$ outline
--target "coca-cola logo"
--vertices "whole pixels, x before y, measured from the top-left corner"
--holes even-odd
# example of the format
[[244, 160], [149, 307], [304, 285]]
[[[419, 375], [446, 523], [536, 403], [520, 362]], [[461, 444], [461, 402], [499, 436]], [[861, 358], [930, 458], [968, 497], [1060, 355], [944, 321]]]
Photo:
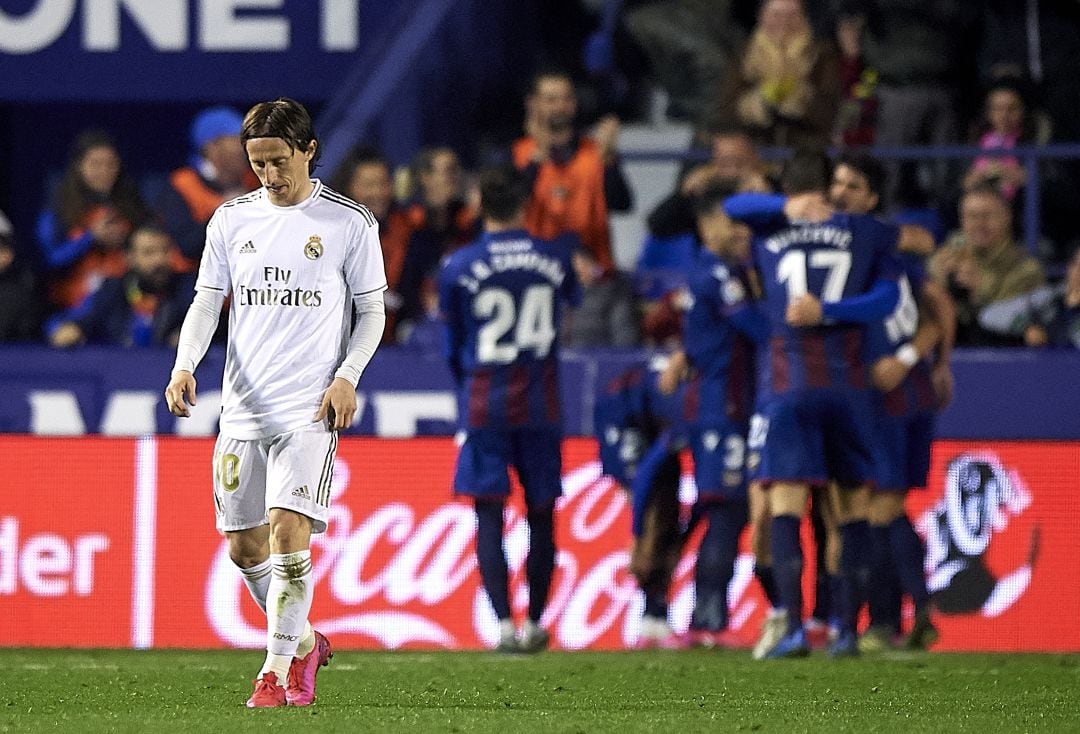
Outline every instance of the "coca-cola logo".
[[[499, 637], [497, 621], [477, 573], [474, 550], [475, 520], [471, 504], [449, 501], [426, 511], [403, 501], [384, 502], [361, 515], [348, 495], [351, 474], [349, 464], [340, 458], [335, 463], [332, 510], [326, 533], [312, 537], [313, 569], [316, 592], [311, 623], [326, 634], [335, 636], [337, 646], [399, 648], [404, 646], [453, 648], [492, 647]], [[551, 631], [554, 642], [564, 649], [627, 645], [636, 640], [643, 602], [634, 579], [628, 572], [630, 536], [628, 498], [609, 478], [601, 475], [598, 461], [589, 461], [568, 471], [563, 478], [564, 493], [558, 507], [556, 571], [542, 624]], [[246, 599], [248, 592], [227, 554], [227, 542], [222, 542], [213, 558], [207, 584], [206, 613], [212, 629], [223, 642], [240, 648], [265, 646], [265, 620]], [[511, 601], [517, 617], [523, 619], [529, 598], [524, 569], [528, 548], [528, 528], [522, 509], [512, 502], [506, 509], [504, 545], [510, 571]], [[751, 591], [753, 561], [747, 555], [739, 559], [731, 587], [732, 629], [743, 630], [750, 643], [758, 628], [750, 620], [764, 611], [759, 596]], [[693, 556], [687, 554], [678, 567], [672, 587], [672, 619], [677, 628], [685, 628], [693, 605]]]

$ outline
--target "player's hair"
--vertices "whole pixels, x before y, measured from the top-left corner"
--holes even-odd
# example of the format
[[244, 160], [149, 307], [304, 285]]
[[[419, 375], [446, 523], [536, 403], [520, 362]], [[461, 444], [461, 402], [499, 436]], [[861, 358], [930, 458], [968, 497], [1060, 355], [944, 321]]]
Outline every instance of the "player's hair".
[[804, 148], [796, 151], [791, 159], [784, 164], [781, 176], [781, 187], [785, 194], [791, 195], [814, 192], [822, 192], [826, 190], [831, 179], [832, 165], [824, 150], [819, 148]]
[[695, 215], [707, 215], [715, 212], [722, 207], [724, 200], [739, 191], [739, 180], [735, 178], [721, 178], [717, 177], [709, 179], [701, 193], [693, 198], [693, 207]]
[[482, 214], [485, 218], [498, 222], [506, 222], [512, 220], [524, 207], [531, 195], [531, 186], [526, 176], [511, 165], [499, 165], [486, 168], [480, 172], [479, 182]]
[[[246, 147], [246, 141], [257, 138], [280, 138], [293, 150], [307, 150], [311, 143], [317, 140], [310, 115], [302, 104], [292, 99], [283, 97], [270, 102], [258, 103], [249, 110], [244, 117], [240, 136], [241, 144]], [[321, 153], [321, 147], [317, 145], [310, 166], [310, 171], [315, 169]]]
[[861, 153], [845, 153], [835, 162], [835, 168], [843, 165], [852, 169], [861, 175], [866, 181], [870, 192], [880, 197], [883, 191], [886, 178], [886, 171], [881, 162], [871, 156]]

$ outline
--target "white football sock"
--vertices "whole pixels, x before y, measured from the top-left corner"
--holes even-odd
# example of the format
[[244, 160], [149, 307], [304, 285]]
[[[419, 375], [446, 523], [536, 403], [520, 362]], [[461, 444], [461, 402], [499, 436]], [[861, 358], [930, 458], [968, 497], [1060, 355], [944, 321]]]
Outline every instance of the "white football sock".
[[265, 561], [249, 568], [240, 568], [243, 580], [252, 597], [261, 609], [266, 613], [266, 602], [272, 568], [271, 562], [268, 557]]
[[274, 671], [280, 684], [285, 681], [289, 667], [308, 626], [307, 619], [313, 596], [311, 554], [309, 550], [285, 554], [271, 554], [272, 572], [267, 595], [267, 656], [260, 674]]

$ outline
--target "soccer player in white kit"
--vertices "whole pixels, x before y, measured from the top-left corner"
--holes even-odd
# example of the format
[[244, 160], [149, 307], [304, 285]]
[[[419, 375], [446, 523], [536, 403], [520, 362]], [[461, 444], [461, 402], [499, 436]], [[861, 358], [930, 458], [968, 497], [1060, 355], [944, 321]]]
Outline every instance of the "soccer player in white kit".
[[[219, 433], [212, 462], [217, 527], [228, 537], [230, 559], [237, 565], [252, 596], [267, 614], [267, 654], [247, 707], [310, 705], [315, 698], [315, 673], [331, 657], [329, 642], [307, 622], [313, 594], [310, 535], [325, 531], [338, 430], [350, 426], [357, 408], [355, 387], [383, 334], [385, 275], [375, 218], [366, 208], [309, 177], [319, 152], [310, 117], [301, 104], [285, 98], [255, 105], [245, 116], [240, 139], [262, 188], [222, 204], [210, 220], [194, 298], [181, 330], [176, 360], [165, 395], [171, 413], [185, 417], [196, 400], [195, 368], [206, 352], [226, 297], [232, 295]], [[350, 335], [353, 311], [358, 319]]]

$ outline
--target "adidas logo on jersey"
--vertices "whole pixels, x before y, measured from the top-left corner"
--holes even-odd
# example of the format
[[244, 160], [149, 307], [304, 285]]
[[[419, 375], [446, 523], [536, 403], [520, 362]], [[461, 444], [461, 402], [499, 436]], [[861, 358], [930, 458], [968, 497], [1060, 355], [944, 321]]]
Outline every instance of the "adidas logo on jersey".
[[252, 253], [256, 253], [256, 249], [252, 242], [253, 241], [248, 240], [239, 250], [239, 254]]
[[295, 488], [291, 493], [292, 496], [307, 500], [311, 500], [311, 496], [307, 485], [302, 485], [302, 486]]

